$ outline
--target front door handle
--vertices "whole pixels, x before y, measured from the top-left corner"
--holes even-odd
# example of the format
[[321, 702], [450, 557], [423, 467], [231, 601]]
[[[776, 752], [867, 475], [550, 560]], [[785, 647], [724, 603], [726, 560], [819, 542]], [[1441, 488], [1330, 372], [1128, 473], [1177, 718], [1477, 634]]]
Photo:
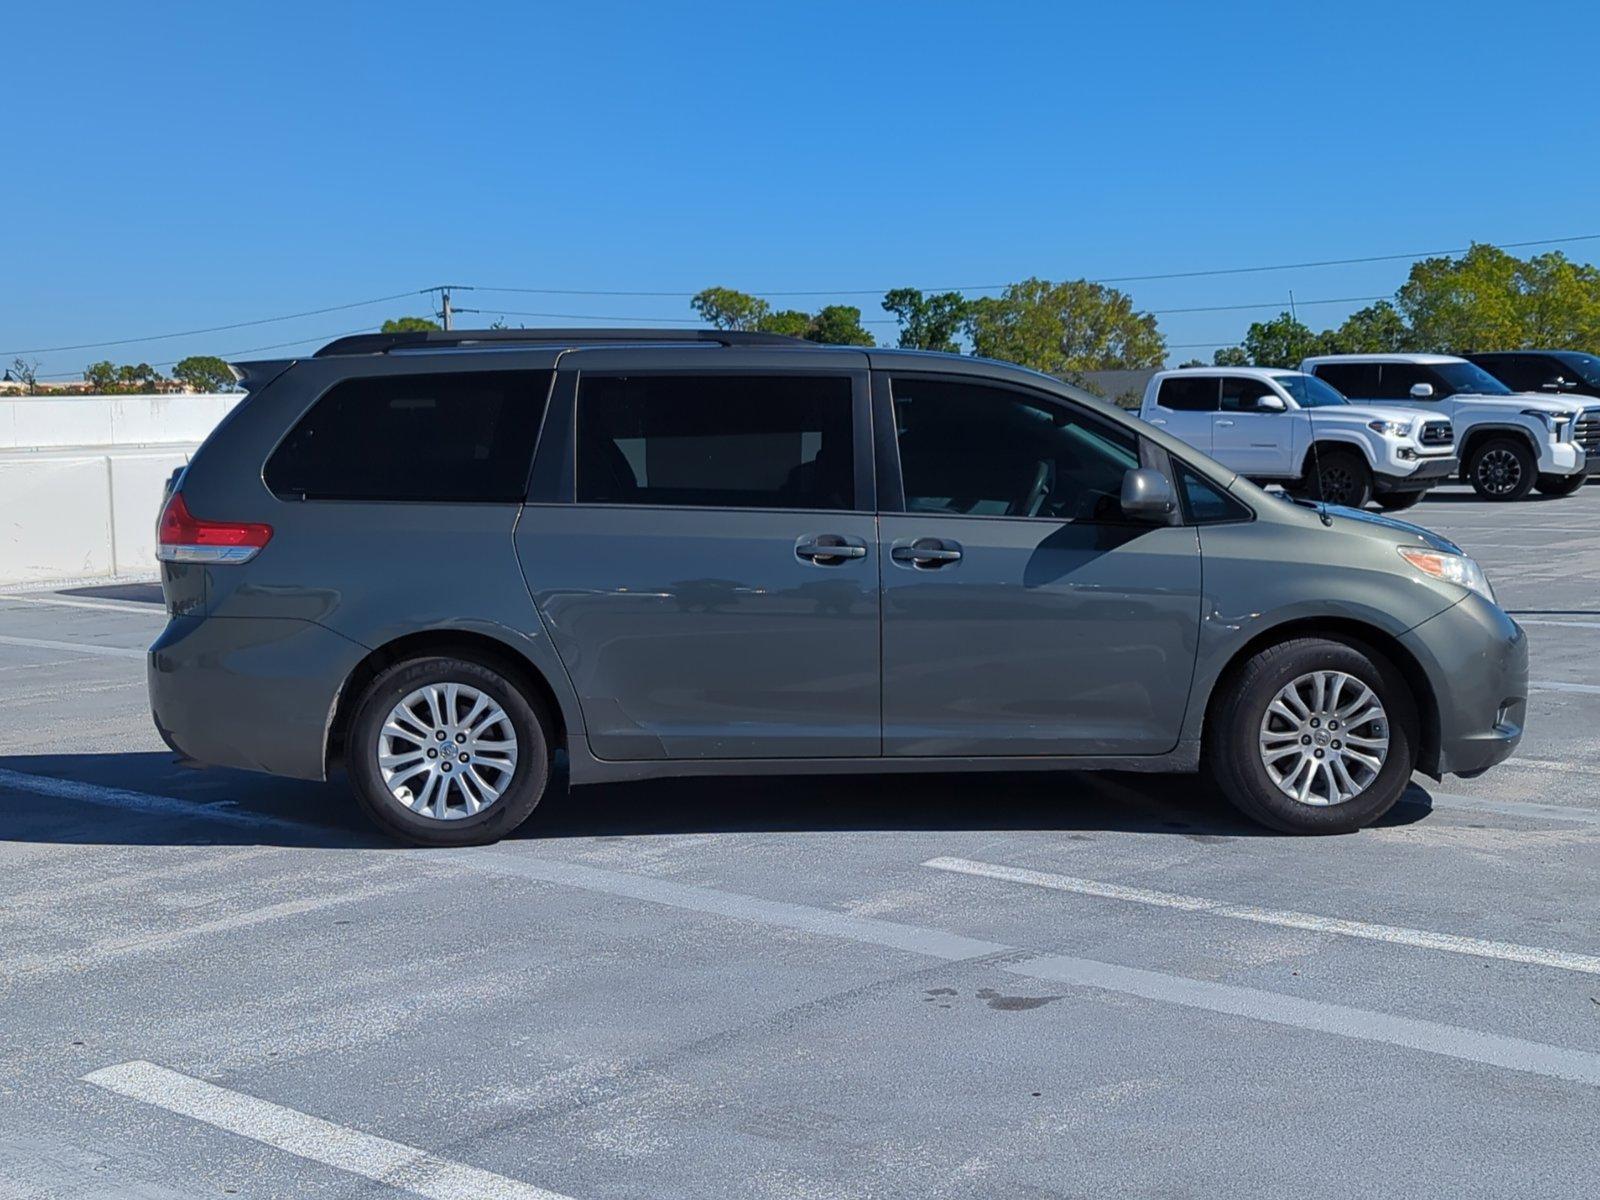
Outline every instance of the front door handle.
[[1216, 421], [1216, 427], [1232, 427], [1235, 425], [1235, 421], [1227, 419], [1220, 419]]
[[920, 538], [908, 544], [894, 546], [890, 554], [894, 561], [909, 564], [915, 568], [932, 569], [960, 561], [964, 554], [957, 544], [932, 538]]
[[846, 539], [840, 535], [826, 534], [800, 538], [795, 547], [796, 556], [813, 564], [826, 566], [839, 565], [847, 561], [865, 558], [867, 554], [866, 546]]

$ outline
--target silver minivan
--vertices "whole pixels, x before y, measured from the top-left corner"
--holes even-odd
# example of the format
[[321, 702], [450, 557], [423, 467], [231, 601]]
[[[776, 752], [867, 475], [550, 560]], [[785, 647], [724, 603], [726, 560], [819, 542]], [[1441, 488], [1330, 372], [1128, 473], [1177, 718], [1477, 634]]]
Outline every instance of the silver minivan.
[[564, 752], [575, 784], [675, 775], [1078, 770], [1201, 772], [1243, 812], [1278, 831], [1353, 831], [1387, 812], [1414, 773], [1476, 775], [1513, 753], [1526, 715], [1527, 644], [1475, 563], [1446, 539], [1394, 519], [1274, 498], [1188, 446], [1050, 377], [975, 357], [815, 345], [782, 337], [709, 331], [522, 330], [354, 336], [302, 360], [239, 364], [248, 394], [174, 481], [158, 531], [169, 622], [148, 655], [153, 718], [170, 747], [191, 760], [317, 780], [342, 767], [361, 805], [383, 829], [418, 844], [455, 845], [497, 840], [530, 817]]

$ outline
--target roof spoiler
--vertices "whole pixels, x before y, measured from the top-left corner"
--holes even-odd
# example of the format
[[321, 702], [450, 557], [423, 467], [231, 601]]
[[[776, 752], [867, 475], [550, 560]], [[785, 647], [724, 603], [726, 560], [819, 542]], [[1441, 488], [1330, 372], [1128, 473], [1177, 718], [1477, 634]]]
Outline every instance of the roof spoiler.
[[336, 339], [316, 351], [315, 357], [350, 355], [385, 354], [397, 349], [448, 348], [470, 346], [504, 346], [508, 348], [531, 344], [567, 346], [646, 343], [711, 344], [726, 346], [764, 346], [798, 348], [818, 348], [818, 343], [779, 334], [699, 328], [689, 329], [659, 329], [561, 328], [557, 329], [497, 329], [359, 334]]
[[293, 359], [279, 359], [277, 360], [257, 360], [228, 363], [229, 368], [237, 381], [245, 390], [251, 392], [258, 391], [290, 367], [297, 360]]

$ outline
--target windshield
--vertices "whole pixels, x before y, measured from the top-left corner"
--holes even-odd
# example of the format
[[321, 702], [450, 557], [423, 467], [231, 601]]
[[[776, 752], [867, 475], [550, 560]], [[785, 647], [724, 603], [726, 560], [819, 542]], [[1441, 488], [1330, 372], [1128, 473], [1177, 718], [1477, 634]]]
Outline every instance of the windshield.
[[1348, 399], [1340, 392], [1318, 377], [1299, 373], [1287, 373], [1273, 376], [1273, 380], [1293, 397], [1301, 408], [1310, 408], [1349, 404]]
[[1512, 394], [1510, 388], [1475, 364], [1463, 361], [1431, 364], [1431, 369], [1444, 379], [1454, 392], [1500, 395]]
[[1561, 356], [1561, 361], [1575, 371], [1583, 381], [1592, 385], [1600, 386], [1600, 357], [1584, 353], [1568, 353]]

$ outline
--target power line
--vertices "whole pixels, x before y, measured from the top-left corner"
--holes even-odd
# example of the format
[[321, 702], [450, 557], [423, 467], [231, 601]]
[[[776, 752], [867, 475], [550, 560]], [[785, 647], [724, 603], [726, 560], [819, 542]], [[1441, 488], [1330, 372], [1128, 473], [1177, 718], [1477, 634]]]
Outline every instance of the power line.
[[[1420, 259], [1468, 252], [1468, 247], [1265, 265], [1134, 275], [1101, 277], [1091, 281], [1101, 283], [1143, 282], [1307, 269]], [[691, 298], [698, 292], [605, 290], [479, 286], [478, 291], [530, 294], [588, 296]], [[792, 297], [880, 295], [892, 289], [878, 287], [853, 289], [787, 290], [750, 289], [751, 294], [766, 297]], [[1501, 243], [1478, 243], [1502, 249], [1512, 249], [1600, 240], [1597, 234]], [[977, 285], [952, 285], [921, 288], [925, 292], [976, 292], [1000, 290], [1010, 285], [1006, 283]]]
[[0, 356], [52, 353], [88, 349], [95, 349], [206, 334], [290, 320], [397, 300], [438, 290], [433, 287], [343, 304], [334, 305], [302, 312], [233, 323], [211, 327], [92, 343], [0, 351]]

